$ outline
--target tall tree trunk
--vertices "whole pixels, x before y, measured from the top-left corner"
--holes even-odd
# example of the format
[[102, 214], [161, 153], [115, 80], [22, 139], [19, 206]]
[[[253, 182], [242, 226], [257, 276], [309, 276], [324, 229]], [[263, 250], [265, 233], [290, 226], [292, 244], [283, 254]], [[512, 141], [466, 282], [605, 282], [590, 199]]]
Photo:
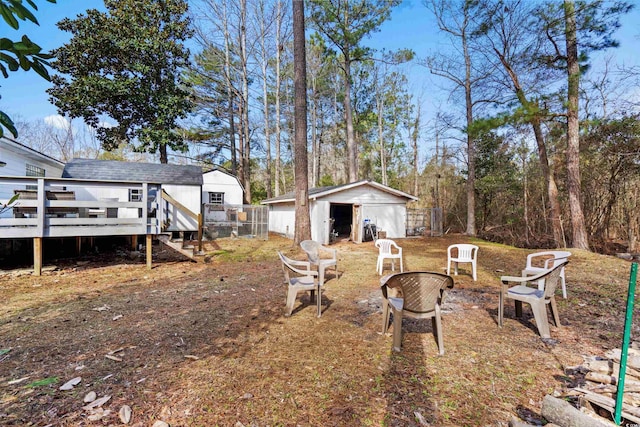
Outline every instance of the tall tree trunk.
[[264, 126], [264, 131], [266, 158], [266, 181], [265, 185], [266, 189], [266, 196], [268, 199], [273, 197], [272, 190], [272, 163], [271, 154], [270, 131], [268, 92], [268, 58], [266, 46], [266, 37], [265, 22], [267, 18], [265, 14], [265, 9], [264, 0], [260, 0], [260, 7], [262, 18], [260, 22], [261, 34], [260, 46], [261, 46], [262, 61], [261, 65], [263, 81], [263, 104]]
[[295, 226], [294, 243], [298, 245], [301, 241], [311, 239], [310, 218], [308, 201], [308, 162], [307, 137], [306, 69], [305, 35], [304, 20], [304, 0], [292, 0], [293, 6], [294, 65], [294, 123], [295, 133], [294, 137], [295, 155], [295, 186], [296, 190], [295, 207]]
[[411, 137], [413, 156], [414, 174], [413, 191], [413, 195], [417, 197], [419, 196], [418, 192], [419, 168], [418, 164], [419, 158], [418, 144], [419, 134], [420, 118], [421, 110], [421, 106], [418, 102], [413, 132]]
[[580, 194], [581, 188], [581, 182], [579, 164], [579, 123], [578, 110], [580, 69], [579, 71], [576, 19], [574, 0], [564, 0], [566, 45], [568, 81], [567, 128], [567, 147], [566, 154], [568, 189], [572, 231], [572, 247], [588, 250], [589, 246]]
[[[467, 221], [466, 234], [472, 236], [476, 236], [475, 203], [475, 142], [472, 136], [467, 131], [467, 146], [468, 168], [468, 176], [466, 188], [467, 194]], [[462, 43], [465, 66], [465, 76], [464, 83], [467, 129], [470, 129], [473, 122], [473, 107], [471, 87], [471, 59], [468, 46], [467, 36], [465, 30], [461, 39]]]
[[523, 89], [518, 76], [513, 68], [502, 52], [493, 49], [510, 78], [512, 82], [515, 94], [521, 104], [527, 111], [529, 115], [528, 120], [532, 127], [536, 141], [539, 160], [545, 182], [550, 210], [550, 218], [555, 246], [562, 247], [564, 241], [561, 224], [561, 210], [558, 198], [558, 191], [554, 172], [550, 165], [543, 132], [541, 126], [542, 120], [539, 106], [528, 99]]
[[227, 107], [229, 127], [229, 143], [231, 166], [231, 171], [234, 176], [237, 176], [238, 170], [235, 129], [234, 97], [234, 93], [231, 72], [230, 47], [230, 36], [228, 26], [227, 1], [225, 0], [223, 4], [223, 15], [224, 46], [225, 50], [225, 76], [227, 88]]
[[382, 99], [382, 95], [378, 89], [376, 96], [378, 97], [377, 102], [378, 128], [379, 150], [382, 185], [388, 185], [387, 181], [386, 160], [385, 144], [384, 137], [383, 116], [384, 102]]
[[241, 54], [242, 76], [242, 102], [244, 105], [242, 119], [242, 129], [244, 142], [242, 152], [242, 177], [245, 188], [245, 204], [251, 203], [251, 192], [250, 179], [251, 175], [250, 166], [250, 144], [249, 121], [249, 110], [248, 71], [247, 32], [247, 13], [246, 0], [241, 0], [240, 3], [241, 8], [240, 13], [240, 42]]
[[317, 132], [318, 117], [317, 116], [318, 105], [317, 82], [315, 76], [311, 81], [312, 99], [311, 116], [312, 162], [312, 166], [311, 187], [317, 187], [320, 179], [320, 161], [321, 157], [319, 140]]
[[355, 135], [353, 122], [351, 98], [351, 62], [347, 56], [344, 60], [344, 68], [345, 78], [344, 87], [345, 93], [344, 100], [347, 140], [348, 177], [350, 182], [356, 182], [358, 178], [357, 147], [355, 139]]
[[276, 68], [275, 97], [275, 131], [276, 135], [275, 148], [276, 152], [275, 167], [275, 197], [279, 196], [281, 193], [281, 177], [282, 173], [281, 166], [281, 119], [280, 100], [281, 78], [281, 49], [283, 48], [283, 44], [280, 39], [281, 35], [282, 15], [282, 2], [279, 0], [277, 2], [276, 27]]

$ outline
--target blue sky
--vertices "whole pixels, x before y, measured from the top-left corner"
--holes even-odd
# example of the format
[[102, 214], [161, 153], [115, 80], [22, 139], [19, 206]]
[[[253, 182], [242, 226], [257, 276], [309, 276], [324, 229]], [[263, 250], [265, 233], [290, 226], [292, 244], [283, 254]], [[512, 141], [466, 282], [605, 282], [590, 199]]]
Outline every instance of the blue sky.
[[[383, 24], [381, 31], [374, 34], [364, 43], [373, 47], [391, 50], [402, 48], [411, 48], [416, 52], [418, 58], [422, 58], [442, 47], [434, 21], [421, 0], [405, 0], [402, 5], [394, 10], [390, 21]], [[0, 78], [0, 109], [12, 115], [15, 119], [38, 120], [57, 113], [55, 107], [49, 103], [45, 90], [51, 85], [33, 72], [20, 71], [11, 74], [8, 79]], [[57, 47], [69, 39], [69, 34], [58, 30], [55, 24], [64, 17], [74, 17], [90, 8], [104, 9], [103, 0], [60, 0], [55, 4], [40, 0], [37, 16], [41, 26], [36, 26], [28, 22], [22, 22], [19, 31], [14, 31], [5, 25], [0, 25], [2, 31], [0, 37], [8, 37], [15, 40], [23, 34], [28, 34], [30, 38], [47, 50]], [[636, 64], [638, 56], [637, 52], [640, 16], [640, 11], [637, 7], [633, 12], [624, 18], [623, 25], [617, 37], [621, 42], [621, 48], [612, 51], [618, 58], [628, 64]], [[432, 78], [426, 68], [419, 65], [411, 65], [407, 70], [410, 76], [412, 87], [416, 96], [422, 96], [427, 104], [425, 109], [432, 109], [442, 101], [434, 94]]]

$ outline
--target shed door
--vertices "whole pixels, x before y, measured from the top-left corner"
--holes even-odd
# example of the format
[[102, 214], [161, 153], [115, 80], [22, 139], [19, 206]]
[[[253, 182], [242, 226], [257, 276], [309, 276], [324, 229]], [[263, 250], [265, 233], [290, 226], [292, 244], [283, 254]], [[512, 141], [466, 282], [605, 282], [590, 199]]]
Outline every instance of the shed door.
[[353, 204], [353, 209], [352, 219], [351, 234], [351, 240], [356, 243], [362, 243], [362, 206]]

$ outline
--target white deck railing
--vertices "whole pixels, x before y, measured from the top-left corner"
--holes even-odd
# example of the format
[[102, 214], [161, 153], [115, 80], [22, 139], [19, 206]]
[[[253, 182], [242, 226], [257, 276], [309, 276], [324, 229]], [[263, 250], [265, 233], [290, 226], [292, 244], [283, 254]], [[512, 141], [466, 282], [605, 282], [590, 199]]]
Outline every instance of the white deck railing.
[[82, 180], [59, 178], [0, 177], [0, 207], [7, 203], [15, 193], [21, 193], [21, 197], [0, 215], [0, 238], [68, 237], [79, 236], [149, 235], [160, 233], [164, 214], [160, 184], [143, 182]]

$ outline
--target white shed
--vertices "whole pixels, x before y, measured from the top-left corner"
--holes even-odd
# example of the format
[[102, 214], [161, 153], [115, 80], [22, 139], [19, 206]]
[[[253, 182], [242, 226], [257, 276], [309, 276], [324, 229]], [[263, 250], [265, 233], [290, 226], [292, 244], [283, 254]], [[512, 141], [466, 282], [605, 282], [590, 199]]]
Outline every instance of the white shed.
[[[33, 149], [21, 144], [14, 140], [4, 136], [0, 138], [0, 176], [33, 176], [55, 178], [61, 178], [64, 167], [64, 163]], [[20, 190], [25, 188], [17, 188], [6, 186], [0, 186], [0, 201], [5, 202], [9, 200], [14, 194], [14, 190]], [[3, 216], [12, 216], [11, 211], [7, 211]]]
[[240, 182], [237, 177], [220, 169], [216, 168], [207, 172], [203, 173], [202, 198], [202, 203], [236, 205], [242, 205], [244, 197], [244, 190]]
[[[156, 164], [107, 160], [75, 159], [65, 165], [63, 178], [72, 178], [86, 180], [114, 181], [123, 181], [143, 182], [157, 184], [174, 199], [195, 214], [201, 213], [202, 198], [202, 169], [198, 166], [188, 165]], [[138, 201], [141, 195], [129, 190], [102, 185], [75, 190], [76, 200]], [[175, 208], [172, 204], [167, 204], [166, 212], [169, 223], [168, 231], [198, 231], [197, 220]], [[118, 217], [138, 217], [138, 211], [126, 211], [121, 208], [118, 212]]]
[[[388, 238], [406, 238], [406, 203], [417, 199], [416, 197], [373, 181], [366, 180], [338, 186], [314, 188], [309, 190], [309, 203], [312, 239], [325, 244], [329, 244], [331, 231], [341, 237], [349, 237], [355, 242], [359, 243], [366, 239], [364, 227], [366, 223], [375, 225], [378, 231], [384, 231]], [[292, 238], [295, 228], [295, 194], [291, 192], [281, 196], [263, 201], [262, 204], [269, 205], [269, 231], [286, 235]]]

